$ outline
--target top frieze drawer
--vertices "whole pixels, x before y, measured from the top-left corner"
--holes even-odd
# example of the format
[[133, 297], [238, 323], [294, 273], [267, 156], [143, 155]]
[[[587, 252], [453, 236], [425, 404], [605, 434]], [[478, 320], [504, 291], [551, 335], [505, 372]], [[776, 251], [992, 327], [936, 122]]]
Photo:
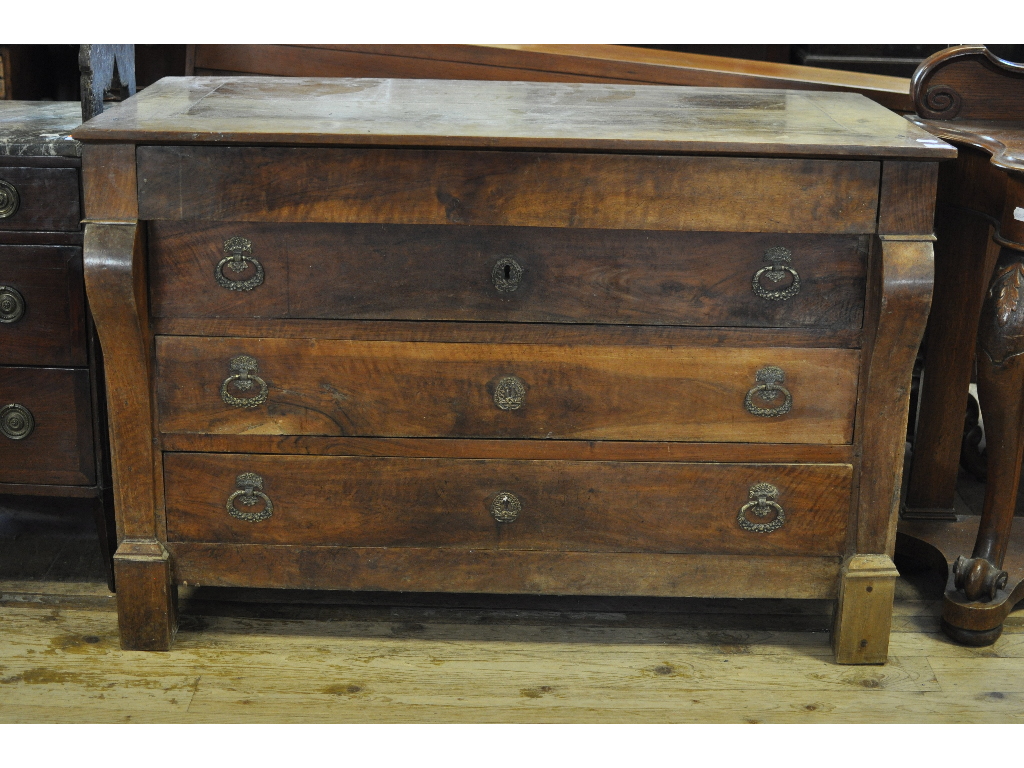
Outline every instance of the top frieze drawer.
[[507, 151], [175, 146], [141, 146], [137, 151], [139, 217], [145, 220], [488, 225], [652, 230], [869, 234], [876, 230], [880, 165], [875, 161]]
[[78, 170], [73, 168], [0, 167], [0, 230], [77, 231], [81, 228], [81, 215]]

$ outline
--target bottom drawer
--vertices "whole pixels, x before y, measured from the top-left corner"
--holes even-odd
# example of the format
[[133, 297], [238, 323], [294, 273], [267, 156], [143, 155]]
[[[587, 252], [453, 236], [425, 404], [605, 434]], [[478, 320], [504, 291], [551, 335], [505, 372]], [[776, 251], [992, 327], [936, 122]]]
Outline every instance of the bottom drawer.
[[548, 461], [166, 453], [164, 457], [167, 536], [171, 542], [449, 548], [601, 552], [838, 555], [844, 553], [853, 471], [848, 464], [710, 464], [654, 462]]
[[92, 485], [96, 482], [89, 374], [87, 369], [0, 367], [0, 483], [70, 485]]

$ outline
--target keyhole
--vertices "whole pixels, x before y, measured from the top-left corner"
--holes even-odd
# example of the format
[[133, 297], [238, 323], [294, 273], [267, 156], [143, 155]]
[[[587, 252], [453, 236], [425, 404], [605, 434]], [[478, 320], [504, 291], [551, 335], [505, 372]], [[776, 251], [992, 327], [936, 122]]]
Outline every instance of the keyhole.
[[502, 503], [503, 510], [507, 512], [509, 509], [509, 501], [507, 498], [503, 498], [501, 503]]
[[507, 263], [504, 267], [504, 275], [506, 280], [509, 280], [511, 276], [511, 266]]

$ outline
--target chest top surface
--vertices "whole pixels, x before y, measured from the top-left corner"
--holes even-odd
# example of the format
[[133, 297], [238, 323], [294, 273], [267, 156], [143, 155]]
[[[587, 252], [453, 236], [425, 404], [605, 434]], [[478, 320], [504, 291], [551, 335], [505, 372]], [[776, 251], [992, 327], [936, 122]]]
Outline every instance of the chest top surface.
[[151, 143], [282, 144], [567, 150], [808, 157], [894, 157], [939, 160], [954, 156], [955, 150], [905, 119], [857, 94], [801, 91], [597, 84], [473, 81], [243, 77], [177, 77], [164, 79], [73, 132], [79, 140]]
[[0, 156], [49, 157], [79, 157], [81, 144], [70, 137], [71, 132], [81, 124], [81, 104], [76, 102], [0, 101]]

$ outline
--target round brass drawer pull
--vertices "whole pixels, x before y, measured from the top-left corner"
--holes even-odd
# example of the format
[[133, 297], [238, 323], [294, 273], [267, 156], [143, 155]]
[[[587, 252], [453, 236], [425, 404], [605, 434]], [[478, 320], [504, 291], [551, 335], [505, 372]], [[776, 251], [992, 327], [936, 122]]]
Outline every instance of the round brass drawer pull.
[[[800, 277], [796, 270], [790, 266], [792, 259], [792, 253], [788, 248], [778, 246], [767, 249], [763, 260], [769, 264], [763, 267], [754, 274], [752, 281], [753, 292], [759, 297], [770, 300], [783, 301], [790, 299], [800, 291]], [[785, 288], [779, 289], [767, 289], [762, 283], [762, 278], [766, 278], [772, 283], [779, 283], [789, 274], [792, 280], [791, 284]]]
[[[766, 366], [756, 372], [755, 379], [758, 383], [748, 391], [744, 400], [744, 405], [747, 411], [753, 415], [764, 417], [776, 417], [788, 413], [791, 409], [793, 401], [791, 393], [782, 384], [785, 380], [785, 372], [777, 366]], [[777, 400], [781, 395], [784, 399], [781, 404], [771, 407], [762, 407], [754, 404], [754, 397], [766, 405]]]
[[496, 495], [490, 506], [491, 513], [495, 520], [500, 523], [510, 523], [515, 521], [522, 510], [522, 504], [519, 498], [514, 494], [503, 490]]
[[492, 281], [496, 289], [502, 293], [508, 293], [516, 291], [521, 283], [524, 271], [523, 267], [513, 257], [503, 257], [497, 261], [492, 269]]
[[[247, 472], [237, 476], [236, 485], [238, 489], [229, 496], [226, 506], [228, 512], [232, 517], [251, 523], [260, 522], [272, 517], [274, 506], [270, 499], [263, 491], [263, 480], [261, 476], [255, 473]], [[258, 512], [246, 512], [238, 509], [235, 505], [236, 500], [244, 506], [254, 507], [261, 499], [264, 503], [264, 508]]]
[[13, 216], [18, 210], [20, 206], [20, 197], [16, 188], [10, 183], [0, 178], [0, 219], [9, 218]]
[[31, 412], [21, 404], [8, 404], [0, 409], [0, 433], [12, 440], [21, 440], [26, 438], [34, 431], [34, 418]]
[[18, 321], [25, 315], [26, 305], [24, 299], [20, 292], [12, 286], [4, 285], [0, 285], [0, 323], [13, 323]]
[[[248, 239], [240, 237], [234, 237], [224, 242], [224, 251], [229, 254], [218, 263], [215, 268], [215, 278], [218, 284], [225, 288], [235, 291], [250, 291], [262, 284], [264, 279], [264, 270], [260, 262], [251, 256], [252, 244]], [[225, 265], [233, 272], [237, 274], [246, 270], [251, 265], [255, 273], [249, 278], [243, 280], [227, 278], [224, 274]]]
[[[246, 355], [238, 355], [229, 360], [229, 370], [234, 372], [226, 378], [220, 389], [222, 400], [229, 406], [240, 408], [253, 408], [262, 404], [267, 400], [269, 388], [268, 384], [258, 376], [258, 364], [254, 357]], [[255, 395], [244, 397], [238, 397], [229, 392], [229, 385], [243, 392], [250, 391], [255, 383], [259, 386], [259, 392]]]
[[[774, 485], [762, 482], [754, 485], [749, 489], [749, 502], [742, 507], [738, 516], [738, 524], [744, 530], [756, 533], [770, 533], [782, 527], [786, 520], [784, 511], [778, 502], [779, 492]], [[775, 516], [768, 522], [753, 522], [747, 517], [747, 513], [752, 511], [754, 517], [765, 518], [773, 511]]]
[[495, 386], [493, 398], [495, 404], [500, 410], [518, 410], [524, 403], [526, 388], [523, 380], [515, 376], [504, 376], [498, 380]]

